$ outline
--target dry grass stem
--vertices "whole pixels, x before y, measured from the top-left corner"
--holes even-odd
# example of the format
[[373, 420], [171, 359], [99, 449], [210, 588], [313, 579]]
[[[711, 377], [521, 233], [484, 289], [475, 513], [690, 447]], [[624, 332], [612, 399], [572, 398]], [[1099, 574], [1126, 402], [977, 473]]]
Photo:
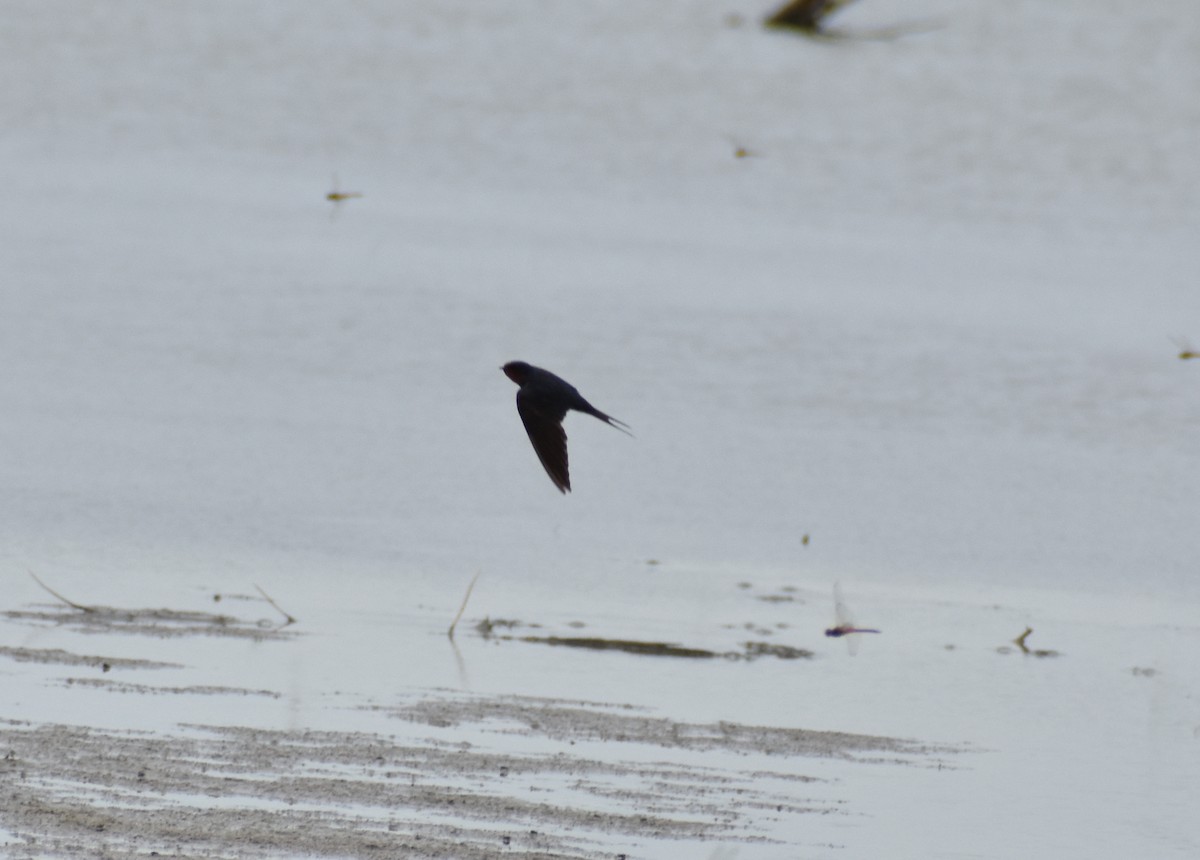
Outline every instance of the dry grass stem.
[[54, 590], [47, 585], [35, 574], [30, 570], [29, 574], [38, 585], [54, 597], [68, 606], [83, 612], [91, 613], [96, 611], [95, 607], [86, 606], [72, 601]]
[[453, 641], [456, 627], [464, 612], [473, 589], [482, 571], [477, 571], [467, 588], [460, 606], [448, 630], [448, 637]]
[[255, 588], [269, 605], [279, 612], [285, 618], [285, 622], [281, 626], [285, 627], [297, 622], [297, 619], [289, 613], [285, 611], [259, 586], [255, 584]]

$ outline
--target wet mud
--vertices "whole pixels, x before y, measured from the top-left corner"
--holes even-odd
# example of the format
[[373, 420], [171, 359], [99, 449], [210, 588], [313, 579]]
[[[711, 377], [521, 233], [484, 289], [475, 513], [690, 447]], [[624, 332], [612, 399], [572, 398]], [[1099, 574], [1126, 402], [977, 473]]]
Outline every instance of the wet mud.
[[[187, 683], [186, 666], [147, 658], [107, 656], [64, 649], [0, 646], [0, 671], [41, 672], [36, 683], [74, 701], [63, 718], [45, 722], [0, 718], [0, 857], [281, 857], [558, 858], [565, 860], [658, 856], [694, 841], [702, 857], [714, 847], [780, 840], [780, 822], [812, 815], [853, 815], [817, 761], [840, 760], [847, 767], [949, 767], [963, 749], [892, 738], [722, 722], [676, 720], [629, 704], [419, 690], [395, 694], [391, 702], [355, 701], [333, 692], [326, 698], [338, 730], [178, 723], [166, 716], [163, 731], [114, 730], [90, 725], [87, 715], [105, 693], [144, 700], [146, 708], [182, 701], [185, 711], [158, 706], [162, 715], [191, 713], [187, 697], [215, 697], [237, 721], [236, 701], [283, 699], [278, 690]], [[223, 613], [82, 606], [60, 598], [62, 604], [0, 612], [0, 620], [15, 627], [67, 627], [79, 643], [133, 635], [151, 638], [196, 636], [273, 639], [286, 649], [300, 625]], [[754, 640], [730, 654], [654, 641], [550, 634], [535, 623], [484, 620], [477, 635], [512, 643], [617, 652], [655, 659], [795, 659], [811, 653]], [[110, 676], [112, 670], [172, 670], [173, 686]]]
[[[529, 624], [513, 619], [484, 619], [475, 626], [476, 632], [483, 638], [498, 642], [514, 642], [598, 651], [612, 651], [645, 656], [692, 659], [706, 659], [753, 660], [768, 656], [787, 660], [810, 659], [816, 655], [810, 650], [762, 641], [748, 641], [741, 644], [741, 650], [719, 651], [676, 643], [595, 636], [574, 636], [498, 633], [497, 629], [512, 630], [523, 627], [540, 629], [541, 625]], [[773, 631], [748, 624], [747, 628], [760, 635], [770, 635]]]
[[[377, 710], [419, 732], [394, 734], [188, 725], [171, 734], [110, 731], [61, 724], [0, 723], [0, 780], [6, 801], [0, 808], [0, 827], [12, 834], [3, 856], [93, 856], [282, 857], [287, 856], [455, 858], [594, 858], [639, 855], [638, 846], [658, 840], [692, 840], [730, 844], [770, 841], [758, 826], [764, 809], [773, 817], [847, 813], [803, 768], [806, 758], [834, 756], [859, 762], [941, 766], [956, 750], [887, 738], [720, 723], [692, 724], [658, 717], [629, 706], [523, 698], [440, 694]], [[672, 749], [771, 755], [771, 766], [738, 769], [671, 760]], [[645, 747], [660, 749], [661, 756], [645, 756]], [[506, 738], [519, 737], [518, 751]]]
[[56, 604], [4, 611], [0, 616], [10, 621], [37, 627], [64, 627], [83, 633], [136, 635], [169, 638], [196, 636], [212, 636], [261, 640], [289, 639], [300, 634], [288, 622], [266, 617], [248, 619], [229, 614], [189, 610], [185, 611], [160, 608], [118, 608], [103, 606], [83, 606], [76, 604]]
[[0, 646], [0, 657], [19, 662], [98, 668], [105, 672], [115, 669], [156, 669], [183, 668], [182, 664], [144, 659], [135, 659], [104, 656], [78, 654], [61, 649], [40, 649], [21, 647]]

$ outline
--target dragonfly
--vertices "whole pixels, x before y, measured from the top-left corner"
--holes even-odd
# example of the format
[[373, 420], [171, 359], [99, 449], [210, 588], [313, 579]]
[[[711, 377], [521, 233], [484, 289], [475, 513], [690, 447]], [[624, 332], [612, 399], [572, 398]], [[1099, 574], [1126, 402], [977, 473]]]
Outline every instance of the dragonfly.
[[851, 613], [846, 605], [841, 591], [840, 584], [835, 583], [833, 591], [836, 622], [836, 625], [824, 631], [826, 636], [835, 638], [846, 637], [847, 646], [851, 656], [856, 655], [860, 639], [857, 634], [870, 633], [879, 634], [881, 630], [869, 628], [861, 628], [857, 626]]

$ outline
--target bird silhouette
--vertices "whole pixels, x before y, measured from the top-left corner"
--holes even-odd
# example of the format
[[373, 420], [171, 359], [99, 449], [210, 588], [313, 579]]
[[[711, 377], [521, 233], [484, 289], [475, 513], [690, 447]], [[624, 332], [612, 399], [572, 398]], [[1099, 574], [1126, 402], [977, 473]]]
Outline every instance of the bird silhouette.
[[632, 436], [627, 425], [595, 408], [570, 384], [553, 373], [521, 361], [512, 361], [502, 366], [502, 370], [519, 388], [516, 397], [517, 408], [532, 445], [548, 475], [559, 491], [565, 494], [571, 490], [568, 466], [567, 439], [562, 423], [568, 411], [573, 410], [589, 414]]

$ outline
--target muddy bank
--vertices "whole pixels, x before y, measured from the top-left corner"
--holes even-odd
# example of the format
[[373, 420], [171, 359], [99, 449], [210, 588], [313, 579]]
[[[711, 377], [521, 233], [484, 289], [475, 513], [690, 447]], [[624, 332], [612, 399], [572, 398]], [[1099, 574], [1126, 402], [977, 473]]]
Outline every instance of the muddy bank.
[[152, 669], [183, 668], [182, 664], [144, 659], [121, 658], [108, 656], [78, 654], [61, 649], [38, 649], [26, 647], [0, 646], [0, 657], [22, 662], [80, 667], [99, 668], [105, 673], [113, 669]]
[[[76, 726], [8, 721], [0, 724], [0, 779], [6, 799], [0, 810], [0, 827], [12, 834], [5, 856], [146, 856], [152, 852], [192, 857], [377, 856], [480, 858], [488, 857], [610, 859], [659, 840], [728, 843], [768, 841], [761, 824], [764, 809], [774, 818], [845, 812], [823, 782], [803, 772], [807, 756], [839, 756], [867, 766], [940, 763], [954, 751], [895, 739], [720, 723], [705, 725], [676, 722], [626, 706], [522, 698], [438, 695], [393, 707], [372, 708], [397, 720], [398, 734], [184, 725], [170, 735], [99, 730]], [[729, 757], [697, 763], [695, 750], [771, 756], [770, 766], [728, 767]]]
[[538, 736], [564, 742], [589, 741], [646, 744], [667, 748], [761, 754], [786, 758], [805, 757], [832, 757], [911, 764], [928, 757], [941, 765], [940, 756], [954, 752], [954, 747], [925, 744], [903, 739], [791, 728], [746, 725], [724, 721], [716, 723], [690, 723], [656, 716], [634, 706], [514, 697], [471, 697], [448, 693], [443, 698], [425, 698], [406, 705], [381, 709], [397, 718], [442, 728], [478, 724], [495, 733]]

